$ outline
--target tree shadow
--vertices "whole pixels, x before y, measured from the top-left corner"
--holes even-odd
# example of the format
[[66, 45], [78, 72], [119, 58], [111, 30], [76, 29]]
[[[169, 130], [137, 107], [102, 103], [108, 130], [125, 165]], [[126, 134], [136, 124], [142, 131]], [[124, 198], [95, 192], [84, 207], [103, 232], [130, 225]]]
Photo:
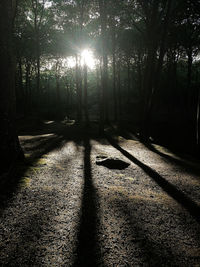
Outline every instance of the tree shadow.
[[[40, 254], [40, 257], [38, 252], [42, 253], [43, 258], [45, 256], [45, 251], [40, 251], [40, 238], [42, 237], [44, 228], [47, 229], [52, 216], [50, 211], [55, 208], [55, 203], [53, 200], [53, 196], [50, 200], [49, 197], [48, 192], [43, 191], [41, 192], [34, 192], [32, 196], [33, 200], [37, 202], [37, 207], [41, 207], [32, 215], [28, 210], [21, 219], [21, 221], [16, 222], [17, 226], [15, 227], [21, 229], [16, 231], [13, 224], [12, 235], [13, 233], [12, 239], [7, 241], [7, 245], [1, 244], [1, 253], [4, 249], [4, 253], [6, 252], [7, 256], [4, 254], [1, 254], [0, 260], [0, 266], [42, 266], [42, 261], [43, 259]], [[49, 198], [48, 204], [44, 208], [43, 204], [46, 198]], [[18, 226], [21, 225], [21, 228]]]
[[93, 184], [91, 170], [91, 160], [90, 162], [91, 147], [89, 139], [85, 137], [84, 142], [84, 177], [83, 194], [81, 208], [81, 212], [80, 224], [78, 234], [78, 244], [76, 252], [76, 258], [73, 266], [85, 266], [83, 267], [92, 266], [97, 266], [98, 261], [97, 234], [97, 199], [94, 185]]
[[[0, 182], [0, 214], [1, 214], [8, 204], [8, 202], [18, 190], [19, 187], [22, 181], [22, 179], [27, 170], [36, 164], [39, 158], [41, 158], [43, 155], [48, 153], [61, 147], [62, 145], [62, 141], [66, 140], [64, 135], [58, 135], [60, 136], [55, 136], [52, 138], [43, 140], [39, 139], [40, 145], [40, 149], [33, 152], [30, 158], [26, 159], [22, 162], [20, 161], [9, 175], [2, 178]], [[35, 144], [35, 145], [37, 149], [38, 144], [39, 143]]]
[[[140, 258], [140, 264], [134, 264], [137, 266], [181, 266], [183, 262], [190, 262], [194, 260], [195, 263], [195, 258], [191, 257], [184, 253], [180, 254], [179, 249], [183, 244], [179, 244], [175, 245], [170, 239], [175, 237], [179, 241], [177, 233], [177, 228], [173, 228], [168, 229], [168, 235], [163, 235], [163, 231], [165, 231], [168, 226], [167, 218], [171, 215], [167, 214], [163, 216], [162, 215], [162, 220], [166, 220], [160, 225], [153, 215], [152, 217], [152, 212], [157, 212], [151, 208], [151, 202], [147, 201], [142, 203], [141, 201], [131, 199], [124, 195], [123, 194], [123, 198], [119, 197], [117, 202], [110, 200], [112, 205], [116, 211], [116, 212], [120, 212], [121, 216], [126, 219], [126, 228], [123, 228], [129, 233], [125, 232], [123, 235], [128, 235], [129, 239], [128, 239], [135, 251], [136, 248], [140, 250], [136, 250], [138, 255], [131, 253], [131, 248], [129, 254], [130, 259], [129, 261], [133, 263], [136, 259]], [[185, 219], [183, 215], [182, 220], [182, 225], [184, 225]], [[199, 231], [197, 231], [196, 240], [198, 240]], [[130, 236], [132, 236], [131, 241]]]
[[111, 137], [107, 135], [107, 139], [113, 147], [114, 147], [119, 151], [126, 157], [135, 164], [137, 165], [149, 176], [170, 196], [185, 208], [193, 217], [199, 224], [200, 222], [200, 207], [185, 194], [174, 186], [174, 185], [169, 182], [160, 175], [154, 170], [143, 163], [129, 153], [118, 145]]
[[178, 159], [164, 153], [155, 148], [151, 143], [143, 143], [145, 146], [146, 147], [153, 152], [159, 155], [171, 163], [173, 163], [181, 167], [186, 171], [189, 173], [195, 174], [198, 175], [200, 174], [200, 167], [196, 165], [190, 161], [182, 159]]

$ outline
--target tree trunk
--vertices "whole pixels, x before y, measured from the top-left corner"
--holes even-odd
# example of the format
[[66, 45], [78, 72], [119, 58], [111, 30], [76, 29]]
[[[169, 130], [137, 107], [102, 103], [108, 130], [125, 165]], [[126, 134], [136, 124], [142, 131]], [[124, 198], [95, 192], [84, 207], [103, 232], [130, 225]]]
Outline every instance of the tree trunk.
[[152, 94], [155, 71], [156, 54], [157, 48], [157, 29], [159, 4], [159, 0], [154, 0], [152, 4], [152, 7], [149, 19], [148, 18], [149, 23], [146, 25], [147, 43], [147, 55], [145, 73], [143, 79], [144, 77], [143, 88], [143, 95], [141, 104], [143, 108], [141, 124], [140, 129], [140, 136], [142, 140], [146, 141], [149, 139], [150, 129], [150, 115], [149, 111], [151, 108], [152, 98]]
[[103, 109], [103, 113], [104, 113], [103, 117], [105, 120], [103, 123], [107, 122], [107, 124], [109, 120], [108, 111], [108, 65], [107, 46], [106, 30], [107, 22], [106, 5], [106, 1], [104, 0], [99, 0], [100, 19], [101, 27], [101, 32], [102, 52], [102, 95], [103, 101], [102, 99]]
[[130, 72], [130, 58], [128, 55], [127, 60], [127, 104], [130, 104], [130, 100], [131, 94], [130, 93], [131, 89], [131, 85]]
[[170, 19], [171, 10], [172, 0], [168, 0], [167, 7], [166, 15], [165, 17], [163, 29], [161, 41], [160, 46], [160, 50], [159, 57], [157, 65], [155, 78], [154, 83], [154, 88], [152, 92], [152, 97], [153, 99], [153, 94], [158, 90], [160, 83], [161, 76], [162, 72], [163, 61], [166, 50], [166, 41], [167, 35]]
[[1, 57], [0, 64], [0, 124], [1, 125], [0, 132], [0, 149], [2, 158], [1, 161], [0, 175], [4, 173], [8, 173], [15, 165], [18, 158], [22, 158], [23, 154], [21, 149], [16, 131], [16, 113], [15, 90], [15, 66], [12, 48], [12, 27], [13, 17], [12, 0], [1, 0], [0, 3], [0, 59]]
[[117, 89], [118, 93], [117, 91], [118, 99], [118, 120], [120, 120], [122, 116], [122, 108], [121, 93], [121, 72], [120, 63], [121, 59], [119, 58], [117, 62], [117, 85], [118, 83]]
[[31, 95], [30, 80], [30, 73], [31, 63], [27, 60], [26, 59], [25, 68], [26, 72], [25, 73], [25, 97], [26, 95], [25, 102], [25, 108], [26, 112], [30, 112], [31, 106]]
[[79, 60], [78, 55], [76, 55], [76, 83], [77, 99], [77, 121], [79, 124], [82, 120], [82, 83], [81, 72], [81, 68]]
[[[117, 105], [118, 107], [117, 103], [117, 99], [116, 84], [116, 40], [115, 25], [114, 25], [112, 27], [112, 65], [113, 69], [112, 67], [113, 73], [113, 88], [114, 104], [114, 120], [117, 121], [118, 119], [117, 108], [118, 110]], [[114, 21], [113, 23], [114, 24]]]
[[102, 78], [102, 59], [100, 59], [99, 65], [99, 69], [97, 66], [97, 77], [96, 75], [97, 79], [96, 78], [97, 82], [97, 87], [99, 99], [99, 132], [101, 135], [104, 131], [104, 125], [105, 121], [104, 114], [105, 116], [104, 112], [103, 93], [103, 89], [102, 85], [103, 87]]
[[60, 87], [59, 76], [60, 75], [56, 74], [56, 96], [57, 100], [56, 98], [57, 101], [56, 101], [58, 108], [59, 106], [59, 110], [60, 112], [60, 107], [61, 103], [60, 98]]
[[36, 64], [37, 68], [37, 81], [36, 88], [38, 97], [40, 97], [40, 92], [41, 94], [40, 89], [40, 49], [38, 41], [39, 42], [38, 38], [37, 40], [37, 45], [36, 43], [37, 49], [37, 60]]
[[188, 111], [190, 111], [191, 107], [191, 94], [192, 96], [191, 89], [192, 73], [192, 67], [193, 59], [192, 52], [192, 48], [190, 48], [190, 50], [189, 48], [187, 52], [188, 60], [187, 76], [187, 100], [186, 104], [187, 102]]
[[197, 152], [199, 155], [200, 151], [200, 90], [198, 87], [198, 93], [197, 106], [196, 121], [196, 138]]
[[88, 107], [88, 95], [87, 93], [88, 89], [87, 74], [87, 66], [85, 62], [84, 67], [84, 107], [85, 121], [85, 125], [88, 126], [89, 126], [89, 122]]

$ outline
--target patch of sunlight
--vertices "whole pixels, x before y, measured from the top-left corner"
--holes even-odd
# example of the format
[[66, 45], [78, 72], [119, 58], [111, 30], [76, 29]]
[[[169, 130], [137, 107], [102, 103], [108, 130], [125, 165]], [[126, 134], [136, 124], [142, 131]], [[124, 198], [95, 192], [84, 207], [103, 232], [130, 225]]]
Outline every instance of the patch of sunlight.
[[75, 124], [75, 120], [72, 120], [70, 119], [66, 116], [63, 121], [61, 121], [62, 124], [69, 125], [74, 125]]
[[50, 156], [48, 154], [44, 154], [43, 153], [42, 158], [48, 158]]
[[98, 153], [97, 157], [102, 158], [104, 158], [107, 157], [105, 158], [109, 157], [108, 154], [104, 153], [106, 152], [101, 152], [99, 153]]
[[[126, 174], [122, 174], [120, 173], [115, 175], [117, 176], [131, 181], [135, 181], [136, 180], [132, 177], [128, 177], [124, 175]], [[122, 181], [123, 181], [123, 180], [122, 179]]]
[[31, 154], [25, 153], [24, 155], [26, 159], [30, 158], [31, 156]]
[[136, 180], [135, 179], [131, 177], [125, 177], [125, 179], [132, 181]]
[[48, 124], [46, 125], [54, 123], [54, 121], [44, 121], [44, 124]]
[[125, 140], [122, 136], [118, 136], [118, 140], [119, 142], [123, 142]]
[[[117, 199], [120, 194], [123, 198], [124, 197], [131, 201], [140, 201], [147, 202], [148, 200], [149, 204], [151, 202], [155, 202], [158, 204], [166, 205], [170, 205], [175, 206], [176, 204], [176, 202], [171, 197], [164, 193], [152, 193], [148, 190], [142, 191], [141, 193], [143, 194], [132, 194], [124, 189], [124, 187], [120, 186], [107, 186], [108, 189], [112, 191], [113, 194], [109, 197], [112, 199]], [[117, 195], [118, 193], [118, 196]]]
[[126, 142], [134, 144], [138, 144], [139, 142], [140, 141], [129, 139], [125, 140]]
[[36, 175], [40, 170], [40, 168], [33, 166], [32, 166], [28, 168], [24, 174], [25, 177], [28, 177], [32, 175]]
[[126, 175], [120, 173], [116, 175], [120, 176], [118, 177], [122, 177]]
[[30, 185], [31, 179], [29, 177], [25, 176], [21, 178], [20, 181], [20, 187], [22, 188], [31, 186]]
[[56, 136], [56, 134], [52, 133], [48, 133], [50, 134], [37, 135], [38, 138], [38, 136], [43, 137]]
[[120, 193], [118, 194], [128, 195], [128, 194], [127, 190], [126, 192], [123, 186], [115, 186], [109, 185], [111, 186], [105, 186], [114, 193]]
[[19, 136], [19, 139], [23, 141], [24, 140], [28, 140], [33, 139], [33, 140], [39, 137], [46, 137], [55, 136], [56, 138], [57, 135], [53, 133], [48, 133], [50, 134], [41, 134], [43, 135], [40, 134], [36, 135], [38, 134], [30, 135]]
[[60, 170], [64, 170], [66, 169], [61, 166], [62, 165], [56, 164], [55, 167], [56, 169]]
[[47, 192], [48, 192], [52, 191], [52, 187], [50, 186], [46, 186], [42, 187], [43, 190]]
[[40, 166], [47, 165], [48, 161], [47, 158], [41, 158], [37, 160], [34, 164], [34, 166]]

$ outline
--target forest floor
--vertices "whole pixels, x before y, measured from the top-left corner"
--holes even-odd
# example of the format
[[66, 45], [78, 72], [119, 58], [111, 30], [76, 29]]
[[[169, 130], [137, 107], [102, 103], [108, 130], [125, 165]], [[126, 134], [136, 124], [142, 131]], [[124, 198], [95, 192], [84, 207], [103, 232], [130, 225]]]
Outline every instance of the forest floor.
[[[92, 125], [90, 129], [84, 129], [78, 126], [54, 121], [44, 121], [39, 128], [34, 130], [30, 127], [21, 130], [20, 141], [25, 152], [26, 164], [21, 165], [18, 171], [18, 176], [3, 184], [1, 188], [0, 225], [0, 266], [109, 266], [200, 266], [200, 165], [198, 160], [173, 153], [162, 146], [142, 144], [135, 136], [127, 138], [117, 135], [114, 130], [108, 130], [105, 137], [97, 137], [97, 126]], [[127, 168], [123, 169], [105, 167], [96, 164], [96, 156], [109, 156], [118, 158], [130, 164]]]

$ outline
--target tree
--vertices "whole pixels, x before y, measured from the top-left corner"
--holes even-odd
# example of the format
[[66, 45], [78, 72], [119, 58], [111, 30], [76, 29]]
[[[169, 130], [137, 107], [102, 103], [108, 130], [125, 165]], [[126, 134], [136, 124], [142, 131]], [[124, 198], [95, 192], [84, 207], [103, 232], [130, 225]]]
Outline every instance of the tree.
[[15, 164], [16, 160], [23, 157], [23, 153], [21, 148], [19, 142], [16, 130], [16, 114], [15, 91], [15, 65], [13, 53], [13, 40], [12, 35], [15, 15], [17, 4], [16, 6], [16, 1], [8, 0], [2, 0], [0, 3], [0, 59], [1, 57], [0, 66], [0, 89], [1, 87], [0, 96], [0, 126], [1, 124], [0, 133], [0, 148], [2, 157], [1, 164], [1, 174], [5, 172], [9, 172]]
[[99, 12], [100, 16], [101, 34], [101, 45], [102, 65], [102, 74], [101, 93], [102, 102], [101, 100], [102, 105], [102, 111], [100, 115], [100, 131], [102, 132], [104, 127], [104, 123], [109, 121], [108, 114], [108, 101], [107, 97], [108, 93], [108, 69], [107, 40], [107, 5], [105, 0], [99, 0]]

